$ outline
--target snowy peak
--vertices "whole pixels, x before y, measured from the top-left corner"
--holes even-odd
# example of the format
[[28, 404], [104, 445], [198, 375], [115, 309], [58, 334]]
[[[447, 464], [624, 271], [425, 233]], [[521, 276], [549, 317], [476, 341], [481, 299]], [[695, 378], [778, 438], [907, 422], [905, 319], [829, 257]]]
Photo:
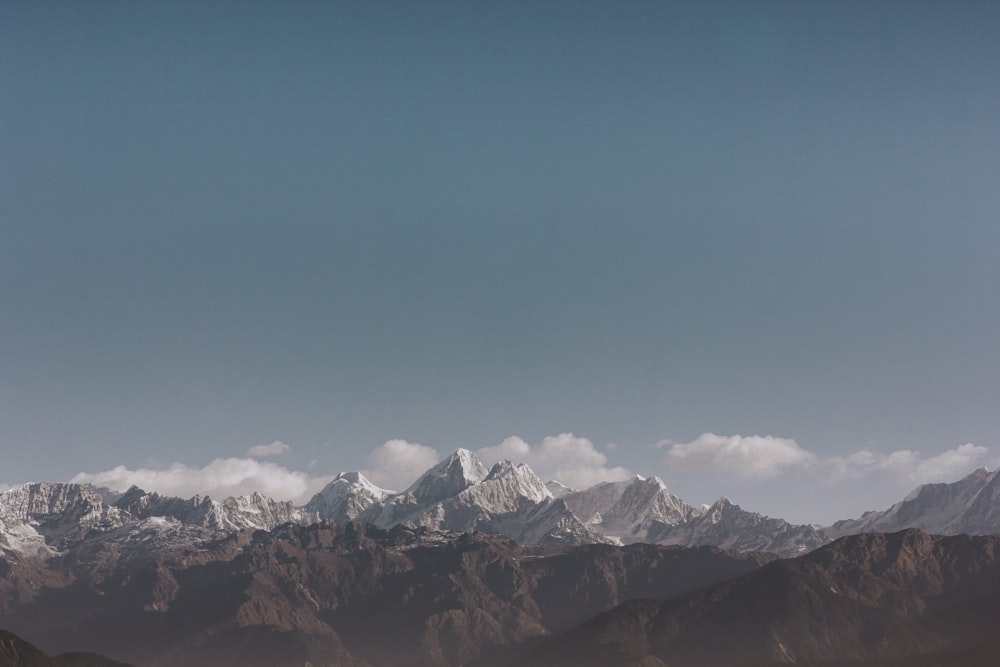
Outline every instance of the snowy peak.
[[591, 523], [597, 515], [603, 516], [619, 501], [630, 482], [623, 481], [621, 482], [602, 482], [583, 490], [567, 494], [563, 497], [567, 506], [583, 523]]
[[106, 531], [122, 525], [128, 517], [116, 508], [105, 504], [100, 495], [87, 485], [69, 484], [31, 483], [0, 493], [0, 547], [27, 554], [34, 553], [49, 555], [62, 551], [83, 539], [93, 530]]
[[379, 495], [383, 496], [388, 495], [392, 492], [382, 488], [374, 484], [360, 472], [356, 471], [340, 472], [331, 484], [338, 483], [354, 486], [364, 489], [374, 495]]
[[709, 508], [708, 512], [722, 512], [728, 509], [736, 506], [731, 502], [727, 496], [720, 496]]
[[258, 529], [270, 530], [281, 524], [292, 522], [297, 523], [313, 523], [317, 519], [307, 511], [298, 509], [289, 501], [278, 501], [257, 492], [247, 495], [228, 498], [221, 502], [211, 502], [210, 520], [202, 524], [206, 527], [227, 530]]
[[561, 498], [567, 495], [567, 494], [576, 492], [577, 490], [562, 483], [556, 480], [550, 480], [544, 484], [554, 498]]
[[483, 481], [468, 488], [463, 494], [474, 498], [485, 498], [489, 496], [492, 501], [500, 501], [504, 507], [514, 507], [522, 499], [526, 499], [534, 503], [540, 503], [554, 498], [542, 481], [526, 464], [514, 465], [511, 461], [503, 460], [493, 466]]
[[677, 525], [655, 524], [649, 533], [650, 540], [659, 544], [684, 546], [711, 545], [730, 550], [768, 552], [785, 557], [794, 557], [815, 549], [830, 541], [828, 536], [816, 526], [794, 525], [778, 518], [772, 518], [753, 512], [749, 512], [734, 504], [727, 497], [722, 496], [704, 511], [697, 511], [686, 521]]
[[683, 523], [697, 514], [697, 510], [670, 493], [662, 480], [655, 476], [647, 478], [637, 475], [630, 480], [599, 484], [586, 490], [566, 495], [564, 499], [576, 516], [593, 528], [624, 543], [649, 541], [649, 530], [656, 525], [675, 525]]
[[197, 495], [187, 499], [183, 499], [175, 497], [163, 496], [155, 492], [147, 492], [137, 486], [132, 485], [113, 505], [126, 512], [134, 517], [142, 519], [154, 516], [167, 517], [172, 517], [186, 523], [191, 523], [193, 515], [198, 514], [203, 515], [211, 511], [211, 499]]
[[11, 516], [23, 521], [27, 521], [37, 518], [62, 514], [72, 509], [85, 510], [100, 506], [103, 501], [88, 485], [48, 483], [30, 483], [2, 492], [3, 506]]
[[392, 494], [389, 491], [381, 488], [371, 482], [360, 472], [341, 472], [306, 504], [303, 509], [325, 519], [337, 522], [353, 521], [370, 506], [383, 500]]
[[489, 473], [475, 455], [467, 449], [459, 449], [450, 456], [423, 474], [406, 492], [421, 504], [432, 503], [457, 495], [467, 488], [482, 481]]
[[837, 537], [849, 534], [865, 532], [893, 532], [909, 528], [917, 528], [933, 534], [1000, 534], [1000, 474], [981, 467], [958, 481], [951, 483], [933, 483], [920, 486], [899, 502], [883, 512], [867, 512], [857, 519], [839, 521], [825, 530], [832, 536]]
[[380, 499], [391, 495], [391, 491], [377, 486], [369, 480], [360, 472], [354, 471], [350, 472], [341, 472], [315, 496], [324, 496], [329, 498], [340, 497], [362, 493], [372, 497]]

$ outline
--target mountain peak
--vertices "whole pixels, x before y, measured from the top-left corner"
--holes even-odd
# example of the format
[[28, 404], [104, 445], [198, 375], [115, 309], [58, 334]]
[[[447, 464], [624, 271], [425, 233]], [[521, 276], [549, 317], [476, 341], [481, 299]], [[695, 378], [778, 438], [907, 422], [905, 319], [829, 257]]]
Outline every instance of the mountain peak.
[[391, 492], [378, 486], [372, 482], [360, 472], [356, 471], [345, 471], [337, 474], [333, 481], [328, 484], [320, 493], [324, 493], [327, 489], [342, 488], [347, 488], [351, 486], [357, 486], [365, 489], [377, 496], [383, 497]]
[[492, 466], [484, 480], [515, 476], [536, 479], [541, 483], [541, 481], [526, 463], [515, 464], [509, 460], [501, 460]]
[[722, 510], [734, 506], [734, 505], [726, 495], [722, 495], [712, 504], [711, 508]]
[[570, 493], [576, 492], [579, 490], [568, 486], [554, 479], [545, 482], [545, 485], [554, 498], [560, 498]]
[[474, 487], [468, 493], [473, 493], [479, 489], [489, 486], [498, 485], [506, 489], [507, 500], [511, 502], [518, 496], [528, 498], [533, 502], [538, 503], [554, 497], [538, 476], [524, 463], [514, 465], [510, 460], [501, 460], [493, 466], [481, 484]]
[[654, 475], [649, 477], [642, 477], [637, 475], [635, 479], [646, 485], [656, 487], [665, 491], [669, 489], [666, 484], [659, 476]]
[[320, 517], [338, 522], [353, 521], [366, 509], [373, 504], [381, 501], [390, 496], [391, 492], [376, 485], [370, 481], [361, 472], [341, 472], [329, 483], [313, 496], [303, 509]]
[[421, 503], [430, 503], [456, 495], [465, 489], [484, 480], [489, 473], [479, 460], [472, 452], [466, 449], [458, 449], [447, 458], [423, 474], [406, 491]]

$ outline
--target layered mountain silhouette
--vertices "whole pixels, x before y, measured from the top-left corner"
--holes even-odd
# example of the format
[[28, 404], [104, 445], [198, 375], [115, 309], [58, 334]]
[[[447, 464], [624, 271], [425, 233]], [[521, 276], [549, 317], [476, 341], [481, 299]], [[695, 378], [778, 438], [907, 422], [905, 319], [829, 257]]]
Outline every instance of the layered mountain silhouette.
[[55, 657], [50, 657], [25, 640], [7, 631], [0, 630], [0, 667], [133, 667], [125, 663], [114, 661], [99, 655], [86, 653], [68, 653]]
[[863, 532], [891, 532], [913, 527], [932, 533], [946, 535], [969, 534], [1000, 534], [1000, 472], [978, 469], [959, 481], [951, 483], [936, 483], [920, 486], [903, 500], [882, 512], [868, 512], [857, 519], [840, 521], [825, 529], [826, 533], [834, 537]]
[[1000, 640], [994, 633], [1000, 618], [1000, 538], [993, 536], [932, 536], [915, 529], [895, 533], [849, 536], [800, 558], [774, 562], [742, 577], [671, 599], [631, 601], [607, 612], [535, 650], [527, 665], [553, 667], [568, 665], [612, 667], [669, 665], [673, 667], [733, 667], [788, 664], [809, 665], [997, 665]]
[[729, 549], [765, 551], [785, 556], [799, 555], [830, 541], [818, 526], [797, 525], [744, 510], [723, 497], [710, 507], [693, 507], [671, 493], [657, 476], [605, 483], [583, 490], [573, 490], [555, 481], [544, 482], [526, 465], [503, 460], [487, 470], [471, 451], [461, 449], [421, 475], [409, 488], [399, 494], [377, 487], [359, 472], [342, 473], [300, 508], [287, 501], [276, 501], [258, 493], [219, 501], [203, 496], [178, 499], [132, 487], [123, 494], [73, 484], [30, 484], [0, 494], [0, 548], [30, 553], [42, 549], [56, 554], [92, 531], [102, 532], [145, 523], [146, 528], [177, 531], [200, 529], [220, 533], [249, 529], [271, 529], [286, 522], [307, 525], [323, 520], [340, 523], [356, 520], [385, 528], [401, 525], [453, 531], [479, 531], [505, 535], [522, 544], [616, 544], [649, 543], [686, 546], [718, 546]]
[[478, 665], [727, 665], [994, 665], [1000, 642], [993, 637], [1000, 615], [1000, 520], [996, 507], [997, 473], [980, 470], [955, 483], [924, 485], [891, 508], [827, 527], [801, 526], [747, 512], [725, 499], [697, 509], [671, 494], [661, 479], [640, 477], [579, 490], [539, 479], [526, 465], [503, 461], [487, 469], [468, 450], [459, 450], [400, 493], [381, 489], [357, 473], [342, 473], [301, 508], [257, 494], [218, 501], [200, 495], [184, 500], [132, 488], [122, 493], [73, 484], [29, 484], [0, 493], [0, 625], [44, 649], [45, 654], [12, 636], [0, 643], [29, 664], [109, 665], [96, 655], [62, 653], [86, 650], [145, 667], [188, 665], [400, 667]]
[[72, 648], [96, 651], [147, 667], [175, 665], [363, 665], [394, 666], [479, 664], [535, 640], [569, 628], [628, 599], [649, 596], [668, 597], [750, 571], [771, 560], [772, 556], [648, 545], [521, 546], [502, 536], [398, 527], [387, 531], [363, 523], [302, 526], [286, 524], [273, 531], [240, 531], [232, 536], [189, 544], [181, 548], [167, 542], [148, 541], [142, 551], [130, 550], [118, 539], [79, 543], [62, 555], [39, 562], [37, 558], [7, 558], [4, 562], [0, 624], [55, 652]]

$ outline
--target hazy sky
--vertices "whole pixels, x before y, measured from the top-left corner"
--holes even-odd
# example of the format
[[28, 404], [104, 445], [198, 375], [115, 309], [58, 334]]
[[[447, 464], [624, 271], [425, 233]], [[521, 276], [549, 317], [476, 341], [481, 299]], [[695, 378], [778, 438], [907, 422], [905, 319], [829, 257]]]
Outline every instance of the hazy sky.
[[0, 13], [0, 483], [69, 479], [82, 472], [169, 486], [170, 478], [201, 481], [215, 493], [255, 485], [298, 498], [341, 469], [363, 469], [396, 486], [423, 464], [458, 447], [521, 455], [543, 473], [576, 479], [658, 474], [684, 499], [701, 504], [724, 493], [743, 507], [799, 521], [826, 521], [886, 506], [922, 481], [953, 478], [1000, 458], [1000, 4], [982, 2], [606, 2], [384, 3], [368, 2], [1, 3]]

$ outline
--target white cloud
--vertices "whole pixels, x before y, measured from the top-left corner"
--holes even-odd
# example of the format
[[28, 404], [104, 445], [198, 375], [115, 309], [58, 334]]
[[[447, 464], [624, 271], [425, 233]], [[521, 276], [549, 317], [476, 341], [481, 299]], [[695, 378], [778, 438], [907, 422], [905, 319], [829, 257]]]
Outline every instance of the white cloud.
[[290, 446], [280, 441], [275, 441], [266, 445], [257, 445], [249, 449], [246, 453], [247, 457], [258, 458], [278, 456], [287, 452], [291, 449]]
[[670, 446], [663, 458], [671, 467], [682, 470], [711, 470], [734, 473], [743, 477], [772, 477], [786, 468], [807, 466], [815, 462], [815, 456], [803, 448], [793, 439], [770, 436], [746, 436], [738, 435], [722, 436], [711, 433], [704, 433], [690, 443], [662, 442], [659, 446]]
[[822, 463], [833, 467], [838, 477], [857, 478], [874, 471], [888, 471], [904, 479], [918, 483], [953, 481], [968, 473], [988, 455], [989, 448], [967, 443], [925, 459], [921, 453], [910, 450], [896, 450], [886, 455], [865, 450], [858, 451], [847, 457], [831, 457]]
[[958, 476], [966, 473], [988, 454], [988, 448], [970, 443], [966, 443], [935, 456], [918, 462], [914, 474], [915, 478], [922, 481], [951, 481]]
[[290, 500], [302, 504], [333, 478], [331, 476], [313, 477], [303, 472], [289, 470], [274, 463], [258, 461], [250, 458], [219, 458], [202, 467], [191, 467], [181, 463], [174, 463], [164, 469], [144, 468], [132, 469], [122, 466], [95, 473], [78, 473], [70, 481], [76, 483], [88, 483], [122, 491], [133, 485], [160, 494], [187, 498], [197, 494], [211, 496], [216, 499], [247, 494], [257, 491], [278, 500]]
[[598, 450], [590, 440], [567, 433], [544, 438], [540, 443], [530, 445], [518, 436], [508, 437], [499, 444], [478, 450], [476, 454], [487, 467], [505, 458], [516, 463], [526, 463], [543, 479], [556, 479], [569, 486], [582, 489], [603, 481], [624, 480], [632, 475], [626, 468], [607, 466], [607, 456]]
[[362, 471], [372, 482], [384, 488], [401, 490], [406, 488], [428, 469], [436, 464], [441, 458], [433, 448], [401, 439], [393, 439], [375, 448], [368, 457], [368, 468]]
[[837, 456], [828, 458], [823, 461], [823, 465], [833, 468], [833, 477], [838, 480], [845, 479], [854, 479], [872, 470], [879, 468], [880, 464], [884, 463], [885, 457], [874, 453], [868, 450], [860, 450], [845, 457]]

